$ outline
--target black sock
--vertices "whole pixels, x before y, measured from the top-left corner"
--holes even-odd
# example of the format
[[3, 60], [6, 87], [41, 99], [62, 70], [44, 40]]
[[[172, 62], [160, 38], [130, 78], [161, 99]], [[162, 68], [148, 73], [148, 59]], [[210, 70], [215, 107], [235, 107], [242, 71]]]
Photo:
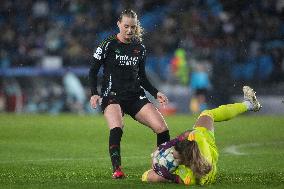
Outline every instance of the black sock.
[[116, 127], [110, 130], [109, 141], [109, 153], [111, 160], [113, 168], [114, 171], [119, 168], [121, 164], [120, 147], [120, 143], [123, 132], [121, 128], [120, 127]]
[[159, 146], [161, 144], [170, 140], [169, 130], [167, 130], [161, 133], [158, 133], [157, 136], [157, 146]]

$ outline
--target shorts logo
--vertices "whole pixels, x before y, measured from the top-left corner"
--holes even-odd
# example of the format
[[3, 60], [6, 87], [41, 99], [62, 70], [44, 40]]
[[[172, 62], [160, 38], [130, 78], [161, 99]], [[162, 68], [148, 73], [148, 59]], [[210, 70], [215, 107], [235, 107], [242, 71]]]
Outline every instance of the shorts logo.
[[93, 56], [95, 58], [99, 60], [101, 60], [102, 48], [100, 47], [99, 46], [96, 50], [96, 51]]
[[146, 96], [139, 96], [139, 99], [143, 100], [141, 99], [146, 99]]
[[100, 47], [99, 46], [96, 50], [96, 54], [101, 54], [102, 52], [102, 48]]

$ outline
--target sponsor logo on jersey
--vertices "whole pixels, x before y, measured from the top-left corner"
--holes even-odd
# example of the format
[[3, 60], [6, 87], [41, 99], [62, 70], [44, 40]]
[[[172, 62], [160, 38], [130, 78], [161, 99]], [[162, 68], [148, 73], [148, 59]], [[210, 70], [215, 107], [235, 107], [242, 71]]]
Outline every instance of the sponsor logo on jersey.
[[136, 65], [138, 61], [138, 57], [132, 57], [125, 55], [120, 55], [116, 54], [116, 60], [119, 60], [119, 65], [122, 66], [132, 66]]
[[99, 47], [95, 50], [97, 51], [93, 54], [93, 57], [99, 60], [101, 60], [102, 49], [103, 48]]

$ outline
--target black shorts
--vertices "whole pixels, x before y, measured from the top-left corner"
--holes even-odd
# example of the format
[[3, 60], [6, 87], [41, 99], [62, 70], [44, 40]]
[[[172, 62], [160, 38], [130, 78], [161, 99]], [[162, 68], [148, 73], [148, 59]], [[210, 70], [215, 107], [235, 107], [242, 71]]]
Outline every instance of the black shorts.
[[135, 119], [135, 115], [140, 111], [142, 107], [148, 103], [151, 103], [145, 95], [146, 94], [142, 94], [142, 95], [134, 97], [130, 99], [124, 100], [126, 99], [121, 99], [117, 96], [109, 96], [103, 97], [101, 107], [101, 111], [104, 113], [105, 108], [109, 105], [112, 104], [119, 104], [122, 110], [123, 115], [125, 113], [129, 115], [134, 119]]

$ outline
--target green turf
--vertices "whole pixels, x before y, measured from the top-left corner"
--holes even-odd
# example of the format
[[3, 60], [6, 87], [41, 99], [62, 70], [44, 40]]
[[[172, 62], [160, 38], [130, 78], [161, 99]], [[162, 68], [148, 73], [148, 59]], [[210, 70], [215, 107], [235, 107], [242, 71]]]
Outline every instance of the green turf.
[[[141, 182], [140, 178], [143, 172], [150, 168], [150, 154], [155, 146], [156, 138], [152, 131], [125, 116], [125, 126], [122, 142], [122, 160], [124, 169], [128, 176], [125, 180], [112, 180], [110, 161], [108, 155], [108, 129], [102, 116], [91, 116], [65, 115], [56, 116], [42, 115], [26, 115], [0, 114], [0, 188], [91, 188], [95, 189], [104, 188], [109, 188], [113, 189], [120, 188], [126, 189], [131, 188], [151, 188], [155, 189], [166, 188], [186, 188], [186, 186], [173, 184], [147, 184]], [[217, 183], [206, 188], [284, 188], [284, 118], [279, 117], [255, 116], [251, 114], [247, 116], [242, 116], [226, 122], [217, 123], [215, 133], [217, 145], [220, 151], [219, 168]], [[195, 117], [187, 116], [166, 117], [172, 137], [191, 127]]]

